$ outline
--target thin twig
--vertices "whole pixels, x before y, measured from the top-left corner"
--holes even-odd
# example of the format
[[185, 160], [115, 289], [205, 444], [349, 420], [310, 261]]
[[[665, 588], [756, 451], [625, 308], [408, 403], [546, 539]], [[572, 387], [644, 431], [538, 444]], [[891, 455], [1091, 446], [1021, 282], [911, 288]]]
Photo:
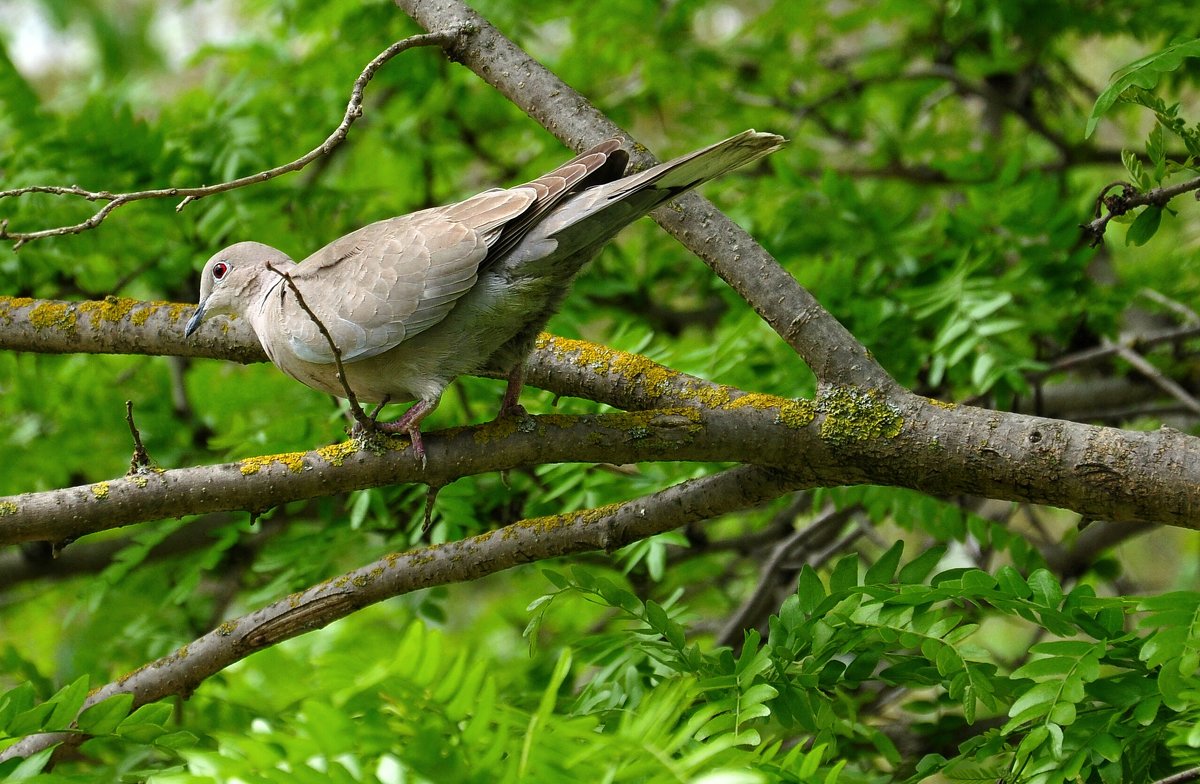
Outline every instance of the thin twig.
[[362, 115], [363, 94], [366, 86], [380, 68], [396, 55], [411, 48], [427, 46], [448, 47], [462, 33], [459, 28], [412, 36], [394, 43], [369, 62], [355, 81], [344, 117], [335, 130], [319, 145], [301, 157], [287, 164], [225, 182], [202, 187], [156, 189], [117, 194], [107, 191], [90, 191], [77, 186], [46, 186], [38, 185], [0, 191], [0, 199], [31, 193], [78, 196], [90, 201], [102, 200], [109, 202], [86, 220], [74, 225], [29, 232], [9, 232], [7, 220], [0, 220], [0, 239], [14, 240], [14, 251], [27, 242], [48, 237], [82, 233], [97, 226], [116, 209], [129, 203], [147, 199], [185, 197], [175, 208], [181, 211], [188, 203], [210, 195], [269, 180], [303, 168], [313, 161], [328, 154], [344, 141], [352, 124]]
[[125, 402], [126, 410], [126, 420], [134, 442], [134, 449], [130, 464], [130, 468], [127, 477], [139, 474], [151, 467], [152, 464], [141, 438], [140, 433], [134, 421], [133, 412], [133, 403], [130, 399]]
[[1196, 767], [1190, 769], [1184, 770], [1153, 782], [1152, 784], [1185, 784], [1189, 782], [1200, 780], [1200, 767]]
[[368, 432], [373, 432], [376, 427], [375, 419], [364, 412], [355, 394], [349, 384], [343, 365], [341, 352], [327, 329], [323, 323], [305, 301], [300, 291], [289, 274], [275, 268], [272, 264], [268, 263], [267, 268], [283, 279], [294, 294], [298, 304], [314, 323], [328, 344], [333, 354], [338, 379], [342, 386], [351, 407], [356, 422]]
[[1200, 415], [1200, 402], [1179, 384], [1167, 377], [1141, 355], [1127, 346], [1116, 344], [1106, 338], [1102, 341], [1105, 346], [1114, 346], [1117, 354], [1148, 380], [1165, 392], [1175, 398], [1195, 414]]
[[839, 532], [847, 519], [862, 508], [856, 505], [840, 509], [826, 509], [808, 526], [794, 532], [776, 544], [761, 570], [758, 582], [753, 590], [739, 608], [725, 623], [717, 636], [718, 645], [738, 646], [746, 629], [757, 625], [758, 620], [779, 604], [774, 590], [799, 567], [788, 565], [799, 557], [807, 562], [804, 551], [827, 543], [826, 540]]
[[1200, 322], [1137, 336], [1118, 342], [1108, 341], [1103, 345], [1064, 355], [1053, 361], [1048, 368], [1028, 374], [1029, 378], [1036, 380], [1043, 379], [1056, 373], [1100, 362], [1118, 353], [1121, 346], [1140, 349], [1145, 349], [1165, 343], [1174, 343], [1200, 336]]
[[1153, 289], [1147, 287], [1139, 290], [1138, 294], [1168, 309], [1180, 317], [1185, 324], [1191, 326], [1200, 325], [1200, 317], [1195, 310], [1180, 302]]
[[[1200, 191], [1200, 178], [1195, 178], [1175, 185], [1156, 188], [1139, 193], [1132, 184], [1122, 181], [1111, 183], [1102, 189], [1096, 200], [1095, 218], [1091, 222], [1079, 225], [1091, 238], [1090, 243], [1092, 247], [1098, 246], [1103, 240], [1108, 224], [1113, 218], [1124, 215], [1137, 207], [1148, 206], [1163, 207], [1173, 198], [1187, 192]], [[1120, 186], [1121, 192], [1116, 195], [1108, 195], [1109, 191]]]

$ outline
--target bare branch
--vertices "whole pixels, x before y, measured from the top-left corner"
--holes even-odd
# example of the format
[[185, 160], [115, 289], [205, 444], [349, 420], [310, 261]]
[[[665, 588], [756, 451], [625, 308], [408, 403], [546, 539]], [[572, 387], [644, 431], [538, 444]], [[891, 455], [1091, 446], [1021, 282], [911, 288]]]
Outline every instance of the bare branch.
[[48, 237], [78, 234], [96, 227], [118, 208], [132, 202], [149, 199], [184, 197], [175, 210], [182, 210], [188, 203], [207, 196], [266, 181], [303, 168], [315, 160], [328, 154], [345, 140], [350, 128], [362, 115], [363, 94], [366, 86], [381, 67], [396, 55], [411, 48], [429, 46], [448, 47], [463, 33], [461, 29], [449, 29], [437, 32], [409, 37], [390, 46], [368, 63], [355, 81], [344, 117], [338, 126], [321, 144], [294, 161], [260, 172], [218, 184], [196, 187], [155, 189], [118, 194], [107, 191], [90, 191], [77, 186], [32, 186], [0, 191], [0, 199], [34, 193], [77, 196], [90, 201], [108, 201], [103, 207], [87, 219], [74, 225], [29, 232], [13, 232], [8, 230], [8, 220], [0, 220], [0, 240], [14, 240], [14, 251], [27, 242]]
[[1200, 315], [1192, 308], [1154, 289], [1146, 287], [1139, 290], [1139, 295], [1164, 307], [1177, 315], [1186, 325], [1193, 326], [1200, 324]]
[[1190, 411], [1195, 414], [1200, 415], [1200, 402], [1176, 382], [1168, 378], [1142, 356], [1127, 346], [1116, 344], [1106, 338], [1102, 345], [1114, 347], [1118, 355], [1152, 383], [1180, 402]]
[[837, 535], [850, 517], [861, 511], [861, 506], [854, 505], [839, 509], [830, 507], [808, 525], [778, 542], [762, 566], [758, 582], [734, 614], [729, 618], [716, 636], [717, 644], [739, 647], [745, 630], [758, 627], [761, 620], [781, 603], [777, 593], [781, 586], [795, 590], [791, 577], [801, 567], [793, 563], [799, 559], [801, 565], [807, 561], [806, 551], [829, 544], [829, 540]]
[[1200, 336], [1200, 324], [1188, 324], [1182, 326], [1130, 337], [1119, 342], [1109, 341], [1100, 346], [1087, 349], [1062, 356], [1052, 362], [1047, 369], [1027, 374], [1029, 378], [1036, 380], [1057, 373], [1099, 363], [1117, 355], [1122, 347], [1126, 347], [1137, 350], [1142, 350], [1166, 343], [1177, 343]]
[[[525, 520], [497, 531], [388, 556], [335, 579], [327, 580], [254, 612], [221, 624], [218, 628], [170, 654], [91, 692], [81, 711], [115, 694], [132, 693], [136, 706], [174, 695], [187, 696], [208, 677], [261, 649], [324, 626], [366, 606], [419, 589], [476, 579], [526, 563], [595, 550], [612, 551], [638, 540], [696, 521], [755, 506], [796, 488], [790, 475], [761, 468], [739, 467], [711, 476], [687, 481], [634, 502], [552, 517]], [[27, 756], [56, 743], [78, 743], [86, 738], [78, 733], [59, 732], [30, 736], [0, 752], [0, 761]]]
[[1151, 784], [1186, 784], [1186, 783], [1200, 780], [1200, 767], [1196, 767], [1184, 770], [1160, 779]]

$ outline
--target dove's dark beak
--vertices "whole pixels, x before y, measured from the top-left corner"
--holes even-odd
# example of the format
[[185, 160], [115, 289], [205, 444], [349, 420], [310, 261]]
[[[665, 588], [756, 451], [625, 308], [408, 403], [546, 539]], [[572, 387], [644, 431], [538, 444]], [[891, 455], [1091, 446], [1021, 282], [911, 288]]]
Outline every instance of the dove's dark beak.
[[193, 316], [190, 318], [185, 327], [185, 337], [190, 337], [199, 327], [202, 322], [205, 310], [204, 303], [201, 303], [197, 308]]

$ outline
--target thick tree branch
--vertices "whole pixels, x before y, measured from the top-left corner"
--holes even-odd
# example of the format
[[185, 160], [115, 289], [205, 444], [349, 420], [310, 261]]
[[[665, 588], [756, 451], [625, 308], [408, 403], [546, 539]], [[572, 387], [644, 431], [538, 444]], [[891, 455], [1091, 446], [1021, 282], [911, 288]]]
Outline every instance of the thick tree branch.
[[[738, 390], [687, 376], [639, 357], [588, 343], [545, 337], [530, 360], [530, 382], [562, 394], [575, 394], [634, 409], [652, 408], [641, 413], [595, 417], [539, 416], [431, 434], [429, 472], [422, 475], [402, 438], [391, 451], [358, 452], [348, 443], [303, 453], [253, 458], [238, 463], [182, 469], [0, 500], [0, 543], [34, 540], [64, 541], [98, 530], [188, 513], [263, 509], [286, 501], [405, 481], [448, 482], [465, 475], [552, 462], [624, 463], [645, 460], [731, 460], [798, 470], [811, 485], [879, 484], [907, 487], [936, 495], [970, 494], [1066, 507], [1090, 518], [1200, 527], [1200, 440], [1167, 428], [1152, 432], [1134, 432], [935, 402], [900, 390], [887, 396], [852, 386], [823, 386], [815, 400], [791, 400]], [[176, 348], [192, 356], [262, 355], [244, 323], [215, 319], [204, 325], [194, 346], [184, 341], [178, 324], [190, 306], [81, 303], [74, 305], [0, 302], [0, 349], [9, 331], [28, 343], [62, 344], [60, 349], [159, 352]], [[36, 314], [45, 325], [15, 324]]]
[[[92, 692], [81, 710], [119, 693], [134, 694], [134, 707], [173, 695], [188, 697], [204, 680], [254, 652], [331, 623], [369, 605], [402, 594], [439, 585], [473, 580], [526, 563], [595, 550], [612, 551], [638, 540], [682, 525], [758, 505], [802, 485], [786, 473], [753, 467], [738, 467], [715, 475], [688, 481], [633, 502], [551, 517], [530, 519], [470, 538], [393, 554], [339, 577], [325, 581], [254, 612], [221, 624], [218, 628], [170, 654]], [[0, 752], [0, 761], [30, 755], [57, 743], [78, 743], [86, 738], [76, 733], [62, 732], [30, 736]]]
[[391, 59], [402, 52], [415, 47], [449, 45], [461, 32], [457, 30], [447, 29], [435, 33], [413, 36], [393, 44], [370, 61], [355, 81], [344, 117], [337, 127], [321, 144], [292, 162], [226, 182], [201, 187], [165, 188], [123, 193], [104, 191], [90, 191], [77, 186], [32, 186], [0, 191], [0, 199], [34, 193], [81, 197], [90, 201], [108, 202], [86, 220], [74, 225], [27, 232], [8, 231], [8, 221], [0, 218], [0, 240], [14, 240], [14, 250], [27, 242], [48, 237], [78, 234], [96, 227], [117, 209], [132, 202], [150, 199], [184, 197], [175, 210], [181, 210], [190, 202], [214, 194], [269, 180], [290, 172], [298, 171], [319, 158], [326, 156], [344, 141], [353, 123], [362, 116], [363, 94], [366, 86], [378, 70]]

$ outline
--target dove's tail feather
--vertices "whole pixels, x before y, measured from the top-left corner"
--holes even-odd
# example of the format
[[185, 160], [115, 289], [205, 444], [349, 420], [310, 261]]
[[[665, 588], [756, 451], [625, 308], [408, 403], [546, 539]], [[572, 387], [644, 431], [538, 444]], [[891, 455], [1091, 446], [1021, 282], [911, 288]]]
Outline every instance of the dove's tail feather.
[[[582, 267], [591, 254], [632, 221], [708, 180], [750, 163], [782, 147], [787, 141], [779, 135], [748, 130], [717, 143], [628, 176], [582, 190], [561, 204], [530, 234], [555, 241], [562, 252], [552, 255], [558, 261], [572, 260]], [[537, 259], [534, 252], [529, 260]]]
[[610, 198], [620, 198], [625, 191], [651, 186], [656, 189], [674, 191], [678, 194], [730, 171], [748, 164], [782, 147], [787, 141], [777, 134], [759, 132], [750, 129], [722, 141], [653, 167], [624, 179], [620, 183], [626, 187], [614, 193]]

